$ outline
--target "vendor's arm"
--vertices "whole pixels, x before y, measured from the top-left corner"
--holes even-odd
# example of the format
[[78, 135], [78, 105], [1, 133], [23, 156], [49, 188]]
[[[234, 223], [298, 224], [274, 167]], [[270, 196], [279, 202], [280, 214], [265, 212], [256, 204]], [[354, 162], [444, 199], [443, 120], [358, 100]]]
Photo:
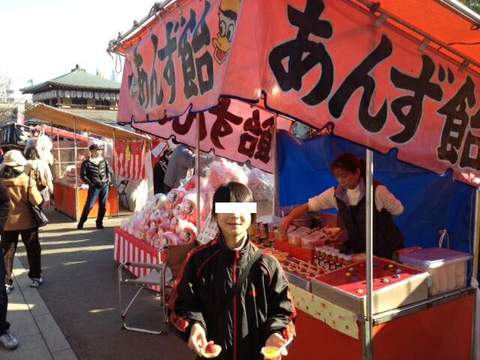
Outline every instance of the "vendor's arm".
[[293, 322], [296, 312], [289, 293], [288, 282], [284, 273], [280, 265], [277, 260], [270, 256], [265, 259], [269, 268], [271, 268], [271, 276], [267, 290], [267, 294], [268, 312], [265, 327], [267, 342], [268, 344], [277, 339], [279, 334], [285, 342], [295, 336], [295, 327]]
[[404, 212], [404, 208], [401, 202], [383, 185], [379, 185], [376, 189], [375, 196], [375, 202], [378, 212], [384, 209], [394, 216], [400, 215]]
[[287, 231], [292, 221], [297, 218], [302, 216], [304, 213], [308, 212], [308, 204], [304, 204], [297, 207], [288, 214], [283, 220], [280, 226], [280, 228], [281, 232], [285, 234]]
[[337, 208], [337, 203], [335, 197], [335, 188], [331, 187], [320, 194], [314, 197], [309, 199], [308, 203], [299, 206], [294, 209], [290, 214], [286, 216], [281, 225], [281, 230], [283, 233], [287, 233], [288, 228], [293, 220], [300, 217], [304, 214], [309, 211], [318, 211], [333, 208]]
[[184, 266], [183, 273], [180, 281], [175, 288], [172, 297], [173, 301], [171, 305], [172, 307], [172, 312], [170, 316], [170, 321], [175, 328], [185, 335], [185, 339], [187, 340], [194, 324], [199, 324], [206, 330], [206, 324], [202, 312], [202, 303], [197, 292], [198, 288], [194, 261], [190, 258]]

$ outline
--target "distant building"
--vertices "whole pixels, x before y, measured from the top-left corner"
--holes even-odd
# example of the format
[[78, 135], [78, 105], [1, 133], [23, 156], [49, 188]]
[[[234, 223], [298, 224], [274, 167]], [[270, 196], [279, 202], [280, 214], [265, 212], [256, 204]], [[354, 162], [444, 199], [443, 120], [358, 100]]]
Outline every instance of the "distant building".
[[88, 73], [77, 65], [71, 72], [36, 85], [20, 89], [23, 94], [32, 94], [32, 101], [35, 103], [42, 103], [53, 107], [60, 108], [65, 111], [95, 120], [112, 124], [116, 123], [116, 119], [120, 89], [120, 83], [118, 82], [106, 79], [98, 75]]

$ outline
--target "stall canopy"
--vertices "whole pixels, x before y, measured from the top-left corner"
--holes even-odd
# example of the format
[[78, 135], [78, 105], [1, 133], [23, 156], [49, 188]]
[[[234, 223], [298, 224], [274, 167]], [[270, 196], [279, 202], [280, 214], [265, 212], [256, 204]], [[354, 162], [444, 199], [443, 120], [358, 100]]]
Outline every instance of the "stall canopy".
[[140, 141], [138, 140], [150, 141], [150, 138], [144, 135], [133, 132], [119, 127], [113, 126], [80, 116], [69, 113], [60, 109], [43, 104], [34, 104], [26, 108], [25, 115], [31, 117], [44, 121], [47, 124], [53, 126], [59, 126], [70, 129], [75, 129], [80, 132], [85, 132], [112, 139], [131, 141]]
[[[180, 0], [165, 9], [134, 37], [124, 42], [117, 50], [125, 54], [125, 61], [118, 117], [120, 123], [144, 123], [161, 124], [189, 111], [195, 113], [215, 108], [222, 96], [257, 103], [263, 96], [266, 109], [304, 122], [316, 128], [321, 128], [331, 121], [338, 136], [385, 153], [396, 147], [399, 159], [439, 173], [444, 173], [451, 167], [456, 178], [475, 186], [480, 185], [480, 108], [477, 100], [480, 83], [479, 66], [480, 51], [478, 26], [438, 1], [420, 0], [373, 2], [362, 0], [290, 0], [268, 1], [246, 0], [210, 0], [202, 1]], [[225, 111], [212, 120], [219, 139], [230, 134], [233, 122]], [[254, 131], [244, 123], [243, 130], [248, 136], [258, 136], [258, 128]]]

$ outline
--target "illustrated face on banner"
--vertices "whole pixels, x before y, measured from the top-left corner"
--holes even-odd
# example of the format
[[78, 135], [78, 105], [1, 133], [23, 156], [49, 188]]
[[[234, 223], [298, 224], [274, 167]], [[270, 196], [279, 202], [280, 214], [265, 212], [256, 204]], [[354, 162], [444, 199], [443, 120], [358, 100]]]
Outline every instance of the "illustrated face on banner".
[[231, 47], [241, 4], [241, 0], [222, 0], [219, 13], [219, 32], [216, 38], [213, 39], [213, 44], [215, 48], [214, 57], [216, 61], [220, 64], [224, 62]]

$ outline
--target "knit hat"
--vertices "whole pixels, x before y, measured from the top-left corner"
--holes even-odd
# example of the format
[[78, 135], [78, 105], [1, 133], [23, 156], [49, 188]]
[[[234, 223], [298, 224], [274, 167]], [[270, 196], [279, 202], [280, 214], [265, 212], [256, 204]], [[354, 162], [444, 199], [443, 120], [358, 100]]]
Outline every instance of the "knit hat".
[[2, 165], [14, 167], [21, 167], [25, 166], [28, 162], [27, 161], [23, 155], [19, 150], [10, 150], [5, 153]]

